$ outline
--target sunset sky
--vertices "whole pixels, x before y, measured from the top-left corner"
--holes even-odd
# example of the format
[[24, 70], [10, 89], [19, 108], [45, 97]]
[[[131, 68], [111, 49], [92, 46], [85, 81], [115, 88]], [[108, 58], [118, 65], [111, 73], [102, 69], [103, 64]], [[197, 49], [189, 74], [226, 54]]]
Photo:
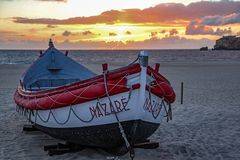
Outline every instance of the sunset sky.
[[212, 47], [216, 40], [224, 35], [240, 35], [240, 1], [231, 1], [225, 0], [221, 1], [173, 0], [127, 0], [125, 1], [113, 0], [26, 0], [0, 0], [0, 49], [46, 49], [49, 38], [52, 38], [56, 46], [61, 49], [173, 49], [198, 48], [204, 46]]

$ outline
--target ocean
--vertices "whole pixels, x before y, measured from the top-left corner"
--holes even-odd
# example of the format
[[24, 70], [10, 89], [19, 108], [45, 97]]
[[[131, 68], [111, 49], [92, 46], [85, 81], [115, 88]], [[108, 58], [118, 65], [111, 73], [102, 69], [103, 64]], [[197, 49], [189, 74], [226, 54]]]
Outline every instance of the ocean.
[[[149, 54], [150, 59], [150, 63], [153, 62], [167, 63], [172, 62], [212, 62], [240, 62], [240, 51], [223, 51], [211, 50], [207, 51], [191, 50], [146, 50]], [[86, 63], [86, 61], [93, 63], [111, 63], [115, 64], [116, 62], [123, 65], [129, 63], [135, 59], [140, 51], [141, 50], [69, 50], [69, 56], [80, 63]], [[0, 50], [0, 64], [31, 64], [35, 60], [36, 60], [39, 55], [40, 51], [34, 50]], [[64, 53], [66, 51], [61, 51]]]

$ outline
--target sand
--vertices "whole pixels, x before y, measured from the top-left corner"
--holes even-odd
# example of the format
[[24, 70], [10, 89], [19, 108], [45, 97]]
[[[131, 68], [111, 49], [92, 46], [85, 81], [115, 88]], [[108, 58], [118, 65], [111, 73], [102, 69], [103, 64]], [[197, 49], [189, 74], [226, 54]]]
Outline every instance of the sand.
[[[221, 159], [234, 160], [240, 159], [240, 67], [240, 63], [209, 62], [185, 63], [168, 63], [162, 64], [160, 70], [171, 82], [177, 94], [177, 99], [173, 106], [173, 120], [169, 122], [164, 121], [151, 139], [159, 142], [160, 146], [158, 149], [150, 150], [136, 149], [136, 160], [150, 159], [155, 160], [163, 159], [170, 160], [175, 159], [180, 160]], [[23, 159], [27, 160], [36, 159], [47, 159], [51, 160], [58, 159], [70, 160], [75, 159], [83, 160], [88, 159], [111, 159], [111, 156], [98, 150], [87, 149], [80, 152], [51, 157], [46, 154], [43, 150], [43, 146], [49, 144], [54, 144], [60, 142], [43, 133], [39, 132], [27, 133], [22, 131], [22, 126], [28, 122], [15, 111], [15, 104], [13, 100], [13, 95], [21, 74], [29, 65], [11, 65], [0, 65], [0, 122], [0, 159]], [[184, 81], [184, 104], [180, 105], [180, 83]], [[100, 72], [101, 68], [99, 64], [85, 64], [95, 71]], [[122, 157], [118, 157], [118, 159], [129, 159], [128, 154]], [[122, 65], [120, 64], [109, 66], [112, 68]]]

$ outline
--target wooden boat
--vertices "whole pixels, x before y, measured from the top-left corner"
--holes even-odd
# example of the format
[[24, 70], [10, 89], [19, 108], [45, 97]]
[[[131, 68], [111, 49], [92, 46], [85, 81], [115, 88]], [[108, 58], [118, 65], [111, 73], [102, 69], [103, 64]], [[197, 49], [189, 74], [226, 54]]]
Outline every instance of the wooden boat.
[[107, 64], [103, 64], [103, 74], [97, 75], [88, 69], [74, 61], [54, 47], [51, 40], [48, 49], [43, 53], [38, 58], [23, 75], [14, 96], [15, 101], [17, 105], [17, 110], [24, 114], [33, 125], [40, 130], [54, 137], [70, 143], [93, 147], [97, 147], [105, 149], [110, 148], [116, 148], [120, 146], [127, 146], [127, 148], [134, 144], [145, 140], [155, 132], [165, 115], [170, 115], [170, 104], [174, 102], [175, 98], [175, 94], [168, 80], [158, 72], [159, 64], [154, 69], [148, 66], [148, 57], [147, 53], [142, 51], [139, 55], [137, 62], [115, 70], [108, 70]]

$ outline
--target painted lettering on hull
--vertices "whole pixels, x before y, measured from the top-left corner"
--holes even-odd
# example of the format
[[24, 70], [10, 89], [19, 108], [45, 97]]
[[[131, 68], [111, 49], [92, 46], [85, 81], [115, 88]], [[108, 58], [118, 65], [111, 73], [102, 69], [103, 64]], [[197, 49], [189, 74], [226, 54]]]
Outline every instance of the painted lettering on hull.
[[148, 113], [152, 113], [153, 118], [157, 119], [156, 118], [158, 117], [163, 106], [163, 102], [162, 101], [158, 101], [158, 102], [154, 100], [150, 101], [150, 99], [148, 98], [146, 98], [143, 108], [144, 110], [150, 112]]
[[112, 105], [111, 103], [101, 103], [99, 101], [96, 105], [96, 106], [89, 107], [89, 110], [91, 114], [94, 118], [98, 118], [111, 115], [112, 113], [113, 115], [115, 110], [116, 113], [123, 112], [130, 110], [130, 108], [127, 108], [127, 98], [122, 98], [117, 100], [112, 101]]

